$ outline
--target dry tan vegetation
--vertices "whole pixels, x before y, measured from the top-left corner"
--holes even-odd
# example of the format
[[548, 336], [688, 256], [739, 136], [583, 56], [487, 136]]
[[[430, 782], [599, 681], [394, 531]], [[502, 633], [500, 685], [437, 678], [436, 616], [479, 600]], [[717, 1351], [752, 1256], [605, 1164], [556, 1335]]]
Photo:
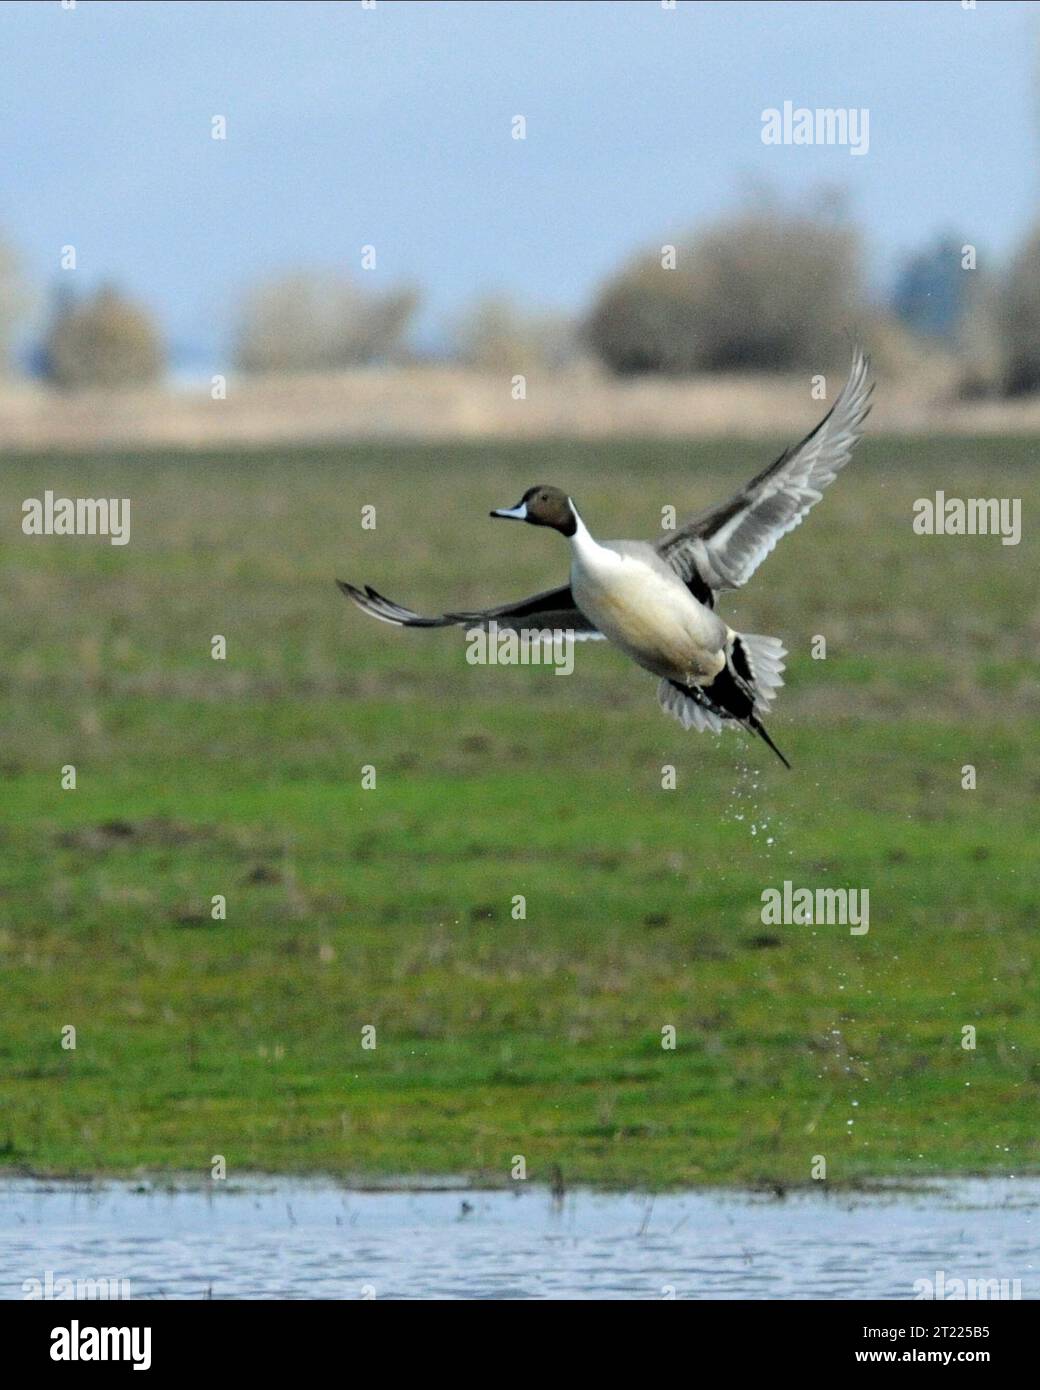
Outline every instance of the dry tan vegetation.
[[[809, 375], [712, 375], [676, 380], [650, 376], [621, 381], [584, 366], [528, 378], [526, 400], [513, 400], [510, 375], [431, 365], [301, 376], [230, 378], [225, 400], [213, 400], [207, 388], [57, 393], [38, 383], [0, 385], [0, 448], [25, 451], [171, 447], [205, 449], [228, 446], [402, 438], [408, 440], [757, 436], [793, 435], [817, 419], [827, 404], [811, 399]], [[1040, 395], [1016, 400], [957, 401], [952, 369], [940, 359], [930, 359], [907, 371], [894, 364], [881, 379], [873, 421], [874, 431], [895, 433], [1026, 434], [1040, 431]], [[831, 400], [841, 382], [827, 381]]]

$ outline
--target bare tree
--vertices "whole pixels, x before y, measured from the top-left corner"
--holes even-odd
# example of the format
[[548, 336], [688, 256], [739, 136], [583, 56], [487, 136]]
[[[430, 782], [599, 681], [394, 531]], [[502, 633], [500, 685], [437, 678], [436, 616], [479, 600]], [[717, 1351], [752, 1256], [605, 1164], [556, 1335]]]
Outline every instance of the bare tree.
[[14, 332], [21, 317], [27, 306], [28, 300], [21, 274], [20, 262], [14, 251], [4, 242], [0, 240], [0, 375], [9, 367], [11, 344]]
[[379, 294], [365, 293], [350, 279], [337, 273], [299, 272], [275, 278], [249, 292], [243, 304], [236, 336], [235, 353], [237, 364], [247, 372], [294, 372], [330, 370], [391, 359], [398, 353], [419, 301], [419, 294], [410, 287]]
[[1040, 389], [1040, 227], [1029, 235], [1014, 257], [1004, 279], [996, 311], [996, 320], [1003, 367], [1003, 387], [1008, 394], [1015, 395]]
[[575, 324], [564, 315], [545, 312], [527, 312], [520, 310], [509, 297], [501, 295], [488, 295], [477, 300], [455, 325], [453, 334], [455, 354], [459, 360], [480, 370], [504, 372], [557, 368], [571, 361], [578, 355], [580, 346]]
[[159, 379], [164, 371], [164, 353], [159, 333], [151, 317], [143, 308], [109, 285], [83, 301], [66, 303], [56, 316], [47, 335], [45, 353], [47, 375], [54, 384], [65, 389], [96, 387], [110, 389], [151, 383]]
[[863, 312], [858, 238], [842, 217], [791, 212], [771, 206], [755, 208], [650, 254], [640, 255], [605, 285], [586, 322], [587, 340], [604, 363], [617, 373], [656, 372], [679, 374], [708, 370], [816, 367], [845, 355], [850, 332], [858, 329]]

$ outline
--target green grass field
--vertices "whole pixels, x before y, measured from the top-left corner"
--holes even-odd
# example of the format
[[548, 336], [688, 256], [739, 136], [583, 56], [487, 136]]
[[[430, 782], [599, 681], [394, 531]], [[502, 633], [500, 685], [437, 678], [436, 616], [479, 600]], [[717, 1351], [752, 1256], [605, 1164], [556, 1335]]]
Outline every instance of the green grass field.
[[[2, 804], [0, 808], [0, 1153], [10, 1169], [49, 1173], [208, 1172], [213, 1154], [244, 1170], [325, 1171], [355, 1178], [452, 1173], [505, 1182], [519, 1153], [531, 1178], [633, 1185], [803, 1183], [820, 1154], [834, 1183], [964, 1172], [1019, 1173], [1040, 1166], [1040, 1069], [1036, 651], [1040, 629], [1034, 440], [868, 440], [819, 508], [723, 609], [733, 626], [782, 636], [792, 656], [771, 729], [794, 771], [742, 737], [686, 734], [656, 708], [654, 680], [599, 643], [577, 648], [575, 673], [467, 666], [461, 633], [400, 632], [363, 618], [334, 588], [334, 576], [367, 582], [422, 611], [500, 601], [563, 580], [567, 548], [556, 534], [486, 520], [535, 481], [567, 486], [598, 535], [654, 535], [665, 503], [684, 514], [724, 495], [770, 458], [763, 445], [647, 443], [352, 448], [191, 457], [5, 459], [2, 474]], [[49, 488], [59, 495], [130, 497], [131, 543], [22, 536], [21, 501]], [[952, 496], [1022, 497], [1024, 541], [914, 536], [911, 503], [939, 488]], [[800, 886], [870, 889], [870, 933], [834, 926], [762, 926], [761, 892], [788, 879]], [[210, 659], [212, 635], [227, 636], [227, 661]], [[361, 530], [363, 504], [377, 506], [377, 529]], [[212, 895], [226, 896], [227, 920], [210, 918]], [[978, 767], [977, 790], [960, 787], [965, 763]], [[76, 790], [60, 789], [63, 764], [77, 768]], [[662, 765], [676, 766], [677, 789], [661, 789]], [[809, 656], [814, 635], [827, 637], [827, 660]], [[965, 1025], [978, 1029], [975, 1051], [960, 1046]], [[376, 768], [376, 789], [362, 790], [362, 766]], [[76, 1027], [76, 1050], [62, 1049], [63, 1026]]]

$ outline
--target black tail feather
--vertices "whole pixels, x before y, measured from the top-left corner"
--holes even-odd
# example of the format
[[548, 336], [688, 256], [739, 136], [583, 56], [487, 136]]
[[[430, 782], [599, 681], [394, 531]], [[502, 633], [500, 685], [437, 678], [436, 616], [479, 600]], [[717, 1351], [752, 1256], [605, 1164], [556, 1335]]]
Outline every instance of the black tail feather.
[[747, 727], [757, 733], [787, 768], [791, 771], [791, 764], [785, 756], [774, 743], [763, 724], [756, 716], [752, 715], [748, 721]]
[[792, 765], [773, 741], [764, 725], [754, 712], [753, 695], [745, 681], [727, 667], [707, 686], [685, 686], [675, 681], [668, 682], [686, 697], [705, 707], [722, 720], [734, 722], [747, 731], [758, 735], [790, 771]]

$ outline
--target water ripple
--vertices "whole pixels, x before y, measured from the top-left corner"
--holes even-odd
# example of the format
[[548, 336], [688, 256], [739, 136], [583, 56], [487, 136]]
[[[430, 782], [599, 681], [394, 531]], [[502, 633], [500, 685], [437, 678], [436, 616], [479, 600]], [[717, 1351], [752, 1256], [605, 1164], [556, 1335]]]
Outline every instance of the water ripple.
[[134, 1298], [312, 1298], [492, 1299], [912, 1298], [919, 1279], [1019, 1279], [1023, 1299], [1039, 1296], [1040, 1180], [967, 1181], [936, 1185], [918, 1193], [892, 1192], [829, 1199], [815, 1192], [777, 1200], [757, 1194], [691, 1192], [656, 1196], [649, 1212], [646, 1196], [573, 1192], [560, 1210], [544, 1190], [532, 1187], [500, 1192], [348, 1190], [327, 1182], [259, 1178], [247, 1185], [163, 1188], [109, 1182], [90, 1188], [18, 1179], [0, 1181], [0, 1298], [24, 1298], [23, 1280], [128, 1280]]

